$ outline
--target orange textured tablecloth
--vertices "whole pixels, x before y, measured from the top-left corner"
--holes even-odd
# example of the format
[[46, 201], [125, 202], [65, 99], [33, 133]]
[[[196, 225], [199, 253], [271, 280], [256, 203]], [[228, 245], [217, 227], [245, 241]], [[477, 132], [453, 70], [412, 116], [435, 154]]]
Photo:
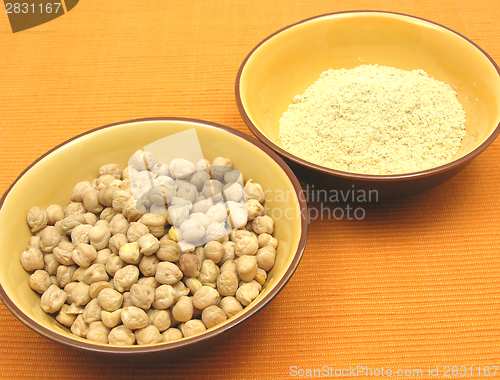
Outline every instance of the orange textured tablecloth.
[[[67, 379], [136, 379], [140, 378], [237, 379], [267, 379], [306, 378], [309, 370], [331, 368], [331, 378], [372, 378], [390, 368], [394, 378], [415, 379], [448, 378], [500, 378], [500, 339], [500, 179], [499, 142], [498, 140], [457, 176], [434, 190], [404, 200], [365, 206], [365, 220], [312, 219], [308, 243], [299, 268], [283, 291], [236, 335], [207, 352], [170, 363], [147, 364], [111, 363], [89, 358], [45, 339], [24, 326], [0, 303], [0, 378]], [[0, 194], [37, 156], [76, 134], [109, 123], [151, 116], [183, 116], [214, 121], [251, 134], [239, 115], [234, 98], [234, 82], [240, 63], [257, 43], [278, 29], [311, 16], [338, 11], [361, 9], [386, 10], [410, 14], [438, 22], [471, 38], [500, 63], [500, 6], [497, 0], [333, 0], [241, 1], [203, 0], [179, 1], [82, 0], [75, 8], [57, 20], [14, 34], [2, 6], [0, 16]], [[367, 372], [355, 372], [360, 365]]]

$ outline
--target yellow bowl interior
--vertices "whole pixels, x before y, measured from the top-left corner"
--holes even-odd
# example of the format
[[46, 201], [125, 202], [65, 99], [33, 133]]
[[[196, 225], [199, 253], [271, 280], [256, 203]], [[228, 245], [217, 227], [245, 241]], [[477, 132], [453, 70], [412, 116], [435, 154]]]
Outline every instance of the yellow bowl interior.
[[242, 68], [239, 83], [241, 104], [253, 125], [274, 144], [285, 150], [279, 138], [279, 120], [295, 95], [304, 93], [305, 89], [318, 79], [321, 72], [331, 69], [348, 69], [364, 64], [376, 64], [390, 66], [405, 70], [422, 69], [435, 78], [451, 85], [458, 94], [458, 99], [466, 111], [466, 135], [454, 159], [461, 157], [472, 151], [488, 138], [500, 122], [500, 76], [495, 66], [486, 55], [473, 44], [451, 30], [423, 20], [403, 15], [378, 12], [348, 12], [323, 16], [311, 19], [278, 32], [255, 49]]
[[[188, 129], [195, 128], [205, 158], [212, 161], [216, 156], [230, 157], [234, 167], [240, 169], [246, 179], [252, 178], [268, 190], [266, 207], [268, 214], [276, 216], [275, 236], [280, 242], [275, 265], [268, 277], [268, 283], [258, 299], [263, 298], [276, 287], [289, 268], [294, 258], [302, 253], [298, 251], [302, 228], [300, 213], [300, 206], [295, 195], [293, 184], [279, 164], [259, 148], [248, 141], [232, 133], [196, 121], [174, 120], [158, 120], [133, 122], [97, 130], [69, 142], [40, 160], [25, 173], [19, 179], [8, 193], [0, 210], [0, 283], [9, 299], [30, 319], [37, 322], [44, 327], [76, 341], [83, 340], [69, 333], [68, 329], [59, 324], [53, 317], [44, 313], [39, 306], [40, 296], [31, 289], [28, 284], [29, 275], [20, 264], [20, 255], [28, 243], [31, 233], [26, 222], [27, 211], [34, 205], [44, 208], [51, 204], [68, 205], [72, 188], [78, 181], [96, 179], [100, 165], [111, 163], [117, 163], [123, 168], [127, 166], [128, 159], [136, 150], [165, 136]], [[247, 313], [257, 305], [256, 301], [242, 312]], [[94, 345], [100, 344], [85, 341]]]

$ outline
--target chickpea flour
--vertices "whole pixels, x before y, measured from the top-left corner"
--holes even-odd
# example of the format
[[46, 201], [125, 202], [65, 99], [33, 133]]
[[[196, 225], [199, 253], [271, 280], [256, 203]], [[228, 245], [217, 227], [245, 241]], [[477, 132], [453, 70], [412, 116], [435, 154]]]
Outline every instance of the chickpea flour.
[[368, 174], [393, 174], [419, 171], [443, 164], [455, 155], [465, 134], [466, 114], [451, 86], [428, 76], [424, 70], [405, 71], [392, 67], [373, 65], [363, 65], [352, 69], [329, 70], [322, 73], [317, 81], [310, 86], [302, 95], [297, 95], [280, 120], [280, 137], [285, 148], [297, 156], [322, 166], [343, 171]]

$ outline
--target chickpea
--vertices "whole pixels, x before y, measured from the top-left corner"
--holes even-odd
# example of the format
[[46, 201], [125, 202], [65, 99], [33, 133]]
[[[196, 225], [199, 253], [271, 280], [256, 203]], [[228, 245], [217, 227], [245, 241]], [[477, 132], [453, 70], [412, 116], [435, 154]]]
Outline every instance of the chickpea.
[[74, 287], [72, 290], [71, 294], [72, 298], [73, 299], [76, 306], [85, 306], [91, 299], [89, 291], [89, 285], [83, 282], [78, 282]]
[[133, 345], [135, 342], [135, 336], [132, 330], [123, 325], [120, 325], [113, 328], [110, 332], [108, 336], [108, 340], [110, 344], [114, 345], [123, 346]]
[[87, 211], [83, 203], [81, 202], [70, 202], [70, 204], [66, 207], [65, 212], [65, 216], [78, 215], [84, 215]]
[[234, 229], [244, 228], [247, 223], [248, 217], [248, 215], [247, 210], [241, 207], [234, 207], [230, 209], [228, 217], [228, 222], [230, 226]]
[[223, 205], [219, 203], [220, 204], [216, 204], [208, 209], [206, 216], [213, 222], [221, 223], [225, 222], [228, 214], [226, 209]]
[[216, 202], [222, 199], [222, 192], [223, 186], [221, 182], [217, 180], [213, 179], [215, 180], [210, 180], [205, 182], [203, 185], [201, 192], [202, 195], [207, 198], [211, 197], [213, 201]]
[[109, 281], [109, 277], [103, 264], [94, 264], [87, 268], [84, 274], [83, 280], [89, 285], [95, 282], [104, 281]]
[[144, 208], [137, 205], [135, 200], [133, 198], [129, 198], [125, 203], [123, 206], [122, 212], [123, 214], [129, 222], [136, 222], [146, 213]]
[[235, 255], [235, 243], [231, 241], [227, 241], [222, 243], [222, 245], [224, 248], [225, 253], [217, 264], [221, 266], [226, 262], [229, 260], [234, 260], [236, 256]]
[[83, 200], [83, 194], [86, 189], [91, 186], [91, 182], [87, 181], [84, 181], [77, 183], [72, 190], [71, 201], [78, 202], [82, 202]]
[[71, 241], [74, 246], [78, 245], [80, 243], [88, 244], [90, 242], [88, 234], [92, 226], [87, 224], [80, 224], [73, 228], [71, 234]]
[[229, 183], [236, 182], [243, 185], [244, 179], [241, 172], [237, 169], [233, 169], [225, 174], [224, 177], [224, 181], [225, 183]]
[[195, 245], [184, 240], [183, 240], [178, 243], [181, 251], [181, 253], [185, 254], [186, 253], [193, 253], [196, 248], [196, 246]]
[[223, 239], [228, 235], [228, 232], [225, 227], [225, 224], [223, 223], [212, 222], [207, 228], [206, 231], [205, 238], [204, 238], [206, 242]]
[[70, 305], [64, 304], [61, 308], [58, 314], [55, 318], [58, 322], [67, 327], [71, 327], [71, 326], [74, 322], [76, 318], [76, 315], [67, 313], [69, 306]]
[[101, 307], [105, 310], [109, 312], [113, 312], [121, 308], [123, 303], [124, 296], [115, 290], [110, 288], [103, 288], [98, 294], [97, 299]]
[[163, 336], [163, 342], [170, 342], [179, 340], [183, 338], [182, 332], [179, 329], [175, 328], [169, 328], [162, 334]]
[[112, 206], [114, 210], [118, 213], [124, 212], [123, 211], [123, 209], [128, 202], [129, 202], [132, 197], [130, 193], [127, 191], [122, 189], [119, 189], [113, 193]]
[[[51, 282], [51, 284], [55, 285], [59, 288], [61, 287], [57, 280], [56, 276], [54, 275], [50, 275], [49, 278]], [[45, 268], [44, 269], [45, 271]]]
[[186, 296], [181, 296], [172, 309], [172, 314], [175, 319], [180, 322], [185, 322], [189, 321], [192, 317], [194, 312], [192, 300], [191, 298]]
[[103, 343], [108, 343], [108, 338], [110, 331], [110, 329], [104, 325], [101, 321], [96, 321], [91, 323], [90, 322], [86, 338], [89, 340], [98, 342]]
[[78, 267], [77, 268], [73, 274], [72, 279], [73, 282], [79, 282], [83, 281], [83, 277], [86, 270], [86, 268]]
[[161, 262], [157, 264], [155, 278], [159, 283], [164, 284], [171, 285], [182, 279], [183, 275], [181, 271], [178, 266], [170, 262]]
[[242, 281], [248, 282], [252, 281], [256, 274], [258, 269], [257, 258], [253, 256], [244, 255], [244, 256], [239, 257], [236, 263], [236, 269], [239, 276]]
[[87, 335], [89, 328], [88, 324], [83, 320], [83, 318], [82, 314], [81, 314], [76, 317], [76, 318], [74, 322], [71, 326], [70, 330], [74, 335], [85, 338]]
[[190, 219], [185, 221], [180, 225], [180, 229], [183, 239], [189, 242], [197, 242], [205, 236], [205, 229], [201, 221], [197, 219]]
[[226, 183], [226, 184], [223, 188], [223, 193], [226, 200], [227, 201], [232, 201], [237, 202], [241, 200], [243, 198], [244, 194], [244, 190], [242, 186], [238, 183], [237, 182], [234, 182], [230, 183]]
[[202, 310], [211, 305], [217, 304], [220, 298], [218, 291], [213, 288], [209, 286], [203, 286], [197, 290], [193, 297], [192, 302], [193, 300], [193, 306], [198, 309]]
[[48, 216], [46, 211], [39, 207], [35, 206], [30, 209], [27, 214], [27, 220], [28, 224], [31, 228], [31, 232], [34, 233], [39, 231], [46, 227], [48, 222]]
[[244, 189], [245, 191], [245, 195], [247, 200], [252, 199], [254, 199], [260, 202], [260, 203], [264, 203], [265, 199], [265, 193], [261, 185], [257, 183], [256, 183], [251, 179], [249, 179], [245, 185]]
[[254, 285], [247, 283], [246, 283], [241, 286], [240, 286], [236, 292], [236, 298], [243, 306], [247, 306], [259, 295], [259, 291]]
[[247, 236], [249, 237], [244, 237], [240, 239], [239, 239], [237, 243], [235, 243], [235, 249], [234, 251], [236, 256], [240, 257], [241, 256], [246, 256], [244, 255], [252, 256], [256, 254], [258, 250], [259, 246], [258, 245], [258, 239], [254, 236]]
[[[84, 308], [81, 306], [76, 306], [76, 305], [73, 301], [66, 310], [66, 313], [71, 315], [75, 315], [76, 316], [80, 314], [83, 314]], [[74, 282], [73, 284], [75, 284]]]
[[99, 171], [99, 175], [101, 176], [106, 175], [111, 175], [116, 179], [121, 179], [122, 177], [122, 170], [118, 164], [108, 164], [100, 167]]
[[123, 293], [123, 299], [122, 308], [130, 306], [134, 306], [133, 305], [130, 298], [130, 292], [128, 291]]
[[223, 245], [217, 241], [211, 241], [206, 244], [204, 248], [205, 257], [211, 260], [216, 264], [220, 262], [222, 258], [225, 254], [225, 249]]
[[256, 217], [265, 215], [265, 209], [263, 205], [256, 199], [248, 199], [246, 203], [246, 206], [249, 220], [254, 220]]
[[194, 336], [203, 332], [206, 331], [206, 328], [202, 321], [195, 319], [191, 319], [193, 320], [188, 321], [183, 325], [184, 329], [183, 334], [186, 337]]
[[155, 299], [155, 290], [151, 287], [146, 285], [134, 284], [130, 290], [130, 298], [133, 305], [142, 309], [146, 310], [150, 309]]
[[155, 278], [153, 277], [141, 277], [137, 282], [137, 284], [144, 285], [146, 285], [152, 288], [152, 289], [156, 289], [158, 286], [158, 284]]
[[226, 271], [230, 271], [234, 273], [235, 274], [237, 274], [236, 261], [231, 259], [232, 260], [227, 260], [220, 268], [220, 272], [222, 273]]
[[165, 183], [166, 184], [155, 185], [150, 191], [150, 198], [153, 204], [164, 208], [166, 204], [170, 203], [175, 195], [176, 191], [173, 184]]
[[[64, 232], [65, 234], [70, 235], [75, 227], [79, 225], [84, 224], [86, 223], [86, 219], [84, 215], [72, 215], [67, 217], [66, 217], [60, 221], [60, 227]], [[57, 228], [56, 224], [55, 227]]]
[[170, 173], [174, 178], [183, 179], [188, 178], [194, 174], [195, 170], [195, 165], [189, 161], [181, 158], [179, 158], [171, 161], [169, 165], [169, 169]]
[[95, 225], [88, 230], [88, 237], [92, 246], [97, 250], [101, 250], [107, 247], [111, 234], [110, 229], [105, 226], [99, 225]]
[[160, 176], [168, 176], [170, 173], [169, 169], [169, 165], [163, 162], [157, 162], [152, 166], [151, 171], [152, 173], [157, 175]]
[[112, 253], [108, 259], [105, 265], [106, 271], [110, 276], [114, 276], [118, 270], [122, 269], [125, 265], [125, 262], [117, 255], [113, 253]]
[[265, 282], [267, 278], [267, 274], [266, 271], [260, 268], [257, 271], [257, 273], [254, 278], [254, 280], [262, 286], [264, 286]]
[[97, 215], [94, 214], [90, 212], [86, 212], [88, 213], [83, 214], [85, 221], [83, 224], [87, 224], [91, 226], [94, 226], [99, 219], [98, 219]]
[[243, 310], [243, 308], [241, 304], [235, 297], [229, 296], [230, 297], [226, 297], [222, 298], [219, 304], [220, 308], [224, 311], [228, 319], [232, 317], [238, 313]]
[[278, 240], [271, 235], [267, 233], [263, 233], [258, 236], [258, 240], [259, 248], [262, 248], [266, 246], [270, 246], [275, 249], [277, 249], [278, 244]]
[[[195, 200], [192, 207], [190, 218], [191, 218], [193, 214], [201, 214], [205, 216], [206, 218], [206, 213], [214, 204], [213, 199], [210, 197], [206, 197], [202, 195], [195, 199]], [[206, 229], [206, 226], [208, 223], [205, 226]]]
[[183, 279], [187, 288], [189, 289], [190, 293], [194, 295], [198, 289], [202, 287], [203, 286], [199, 280], [197, 278], [193, 277], [188, 277]]
[[65, 286], [64, 287], [65, 292], [67, 293], [68, 297], [66, 301], [67, 304], [73, 304], [74, 302], [72, 295], [72, 292], [74, 288], [78, 283], [76, 282], [71, 282]]
[[195, 186], [197, 191], [201, 191], [203, 187], [204, 183], [210, 180], [210, 176], [207, 171], [200, 170], [202, 171], [196, 171], [191, 178], [190, 183]]
[[119, 309], [112, 312], [104, 310], [102, 310], [101, 315], [101, 320], [106, 327], [111, 328], [112, 328], [120, 324], [121, 324], [121, 313], [122, 309]]
[[230, 240], [236, 244], [241, 239], [245, 237], [254, 237], [258, 236], [254, 233], [250, 231], [244, 230], [233, 230], [230, 235]]
[[185, 285], [182, 281], [179, 281], [171, 285], [176, 292], [178, 297], [185, 296], [187, 296], [190, 292], [190, 291]]
[[49, 275], [46, 271], [42, 270], [39, 269], [30, 275], [28, 283], [31, 288], [40, 294], [42, 294], [50, 287], [51, 283], [49, 276]]
[[56, 222], [61, 220], [64, 219], [65, 215], [63, 208], [59, 205], [53, 204], [49, 206], [45, 209], [47, 216], [48, 219], [47, 224], [53, 226]]
[[141, 217], [140, 222], [148, 228], [148, 232], [154, 236], [154, 237], [159, 238], [163, 236], [165, 232], [165, 224], [166, 220], [162, 215], [158, 214], [151, 213], [147, 213]]
[[255, 287], [256, 287], [259, 292], [259, 294], [262, 289], [262, 285], [261, 285], [255, 280], [253, 280], [249, 282], [240, 281], [239, 286], [241, 286], [245, 284], [249, 284]]
[[267, 271], [271, 270], [274, 265], [275, 261], [276, 253], [275, 249], [271, 246], [270, 245], [259, 249], [256, 255], [258, 266], [258, 267]]
[[68, 297], [66, 292], [55, 285], [50, 285], [44, 293], [42, 294], [40, 304], [41, 308], [47, 313], [51, 314], [59, 311], [64, 303], [65, 303]]
[[56, 277], [58, 282], [60, 286], [64, 288], [66, 285], [72, 282], [73, 275], [77, 268], [76, 265], [67, 266], [63, 265], [61, 265], [57, 267], [56, 273]]
[[202, 264], [199, 276], [198, 277], [199, 281], [204, 285], [209, 286], [215, 288], [215, 284], [216, 280], [220, 273], [219, 267], [210, 259], [206, 259]]
[[211, 305], [203, 310], [202, 315], [202, 321], [207, 328], [210, 328], [222, 323], [227, 320], [227, 317], [225, 313], [222, 309], [215, 305]]
[[173, 225], [169, 230], [167, 236], [169, 239], [170, 240], [171, 240], [178, 243], [182, 240], [182, 236], [179, 234], [181, 234], [180, 229], [176, 229]]
[[266, 215], [262, 216], [259, 216], [254, 219], [252, 223], [252, 225], [253, 231], [259, 234], [265, 233], [272, 234], [274, 230], [274, 222], [272, 218]]
[[92, 246], [88, 244], [82, 243], [78, 243], [75, 250], [73, 250], [72, 254], [72, 258], [74, 262], [82, 268], [88, 268], [91, 264], [91, 262], [97, 258], [97, 253], [96, 249]]
[[97, 299], [92, 299], [85, 307], [82, 315], [84, 320], [87, 324], [89, 324], [96, 321], [100, 321], [101, 320], [101, 316], [102, 308]]
[[221, 157], [216, 157], [213, 161], [211, 166], [210, 169], [211, 173], [211, 177], [219, 181], [223, 180], [226, 173], [230, 172], [232, 169], [232, 162], [230, 159]]
[[137, 307], [133, 306], [129, 306], [122, 309], [121, 318], [123, 324], [127, 327], [132, 330], [139, 329], [143, 328], [147, 326], [149, 322], [149, 318], [145, 311]]
[[[168, 209], [169, 214], [171, 219], [174, 226], [179, 226], [189, 218], [190, 209], [192, 208], [192, 204], [191, 206], [190, 203], [184, 204], [174, 204], [172, 201], [172, 204]], [[177, 203], [180, 203], [179, 199]]]
[[200, 268], [201, 268], [201, 264], [206, 258], [205, 254], [204, 247], [200, 246], [198, 248], [197, 246], [193, 252], [194, 255], [198, 257], [198, 260], [200, 264]]
[[179, 267], [185, 276], [190, 277], [196, 277], [199, 275], [199, 271], [201, 267], [199, 260], [197, 256], [193, 254], [185, 253], [187, 254], [182, 254], [179, 261]]
[[96, 259], [91, 262], [91, 264], [101, 264], [106, 265], [106, 264], [108, 260], [111, 255], [111, 250], [107, 248], [105, 248], [97, 251], [97, 255]]
[[119, 250], [119, 255], [122, 260], [127, 263], [132, 264], [137, 264], [141, 261], [141, 256], [140, 252], [139, 245], [136, 241], [131, 243], [127, 243], [121, 246]]
[[162, 285], [155, 289], [155, 299], [153, 303], [153, 308], [160, 310], [169, 308], [176, 300], [177, 302], [178, 297], [177, 293], [171, 285]]
[[136, 339], [138, 345], [150, 344], [154, 344], [159, 343], [163, 341], [163, 336], [155, 325], [150, 325], [144, 328], [139, 329], [134, 332]]
[[129, 223], [127, 219], [121, 214], [116, 214], [111, 220], [109, 225], [111, 234], [113, 235], [120, 234], [126, 234], [129, 227]]
[[112, 289], [110, 283], [107, 281], [96, 281], [98, 282], [93, 282], [89, 287], [89, 294], [91, 298], [92, 299], [93, 299], [97, 298], [100, 292], [104, 289]]
[[41, 240], [40, 236], [31, 236], [30, 239], [28, 246], [29, 244], [29, 246], [37, 249], [41, 249]]
[[140, 260], [139, 265], [139, 269], [141, 273], [145, 276], [149, 277], [153, 276], [154, 277], [156, 273], [156, 268], [157, 264], [161, 261], [154, 255], [152, 256], [145, 256]]
[[156, 237], [151, 234], [147, 234], [145, 235], [140, 237], [137, 241], [138, 244], [140, 249], [140, 253], [145, 255], [148, 256], [152, 255], [158, 251], [160, 247], [160, 242]]
[[235, 272], [230, 271], [226, 271], [221, 273], [217, 280], [217, 289], [221, 296], [234, 296], [238, 287], [238, 277]]
[[128, 291], [137, 281], [139, 276], [139, 270], [136, 266], [132, 265], [128, 265], [120, 269], [116, 272], [114, 278], [114, 284], [116, 289], [120, 292]]
[[[103, 174], [105, 175], [101, 175], [92, 182], [92, 186], [98, 191], [102, 190], [104, 188], [109, 186], [114, 182], [116, 178], [114, 176], [107, 174]], [[85, 191], [84, 193], [84, 200], [85, 198]]]
[[103, 210], [103, 206], [99, 203], [98, 198], [99, 190], [93, 187], [87, 187], [84, 192], [83, 194], [83, 198], [82, 200], [86, 210], [93, 213], [97, 214], [99, 213]]
[[118, 254], [121, 247], [123, 245], [128, 243], [128, 240], [125, 234], [118, 233], [120, 234], [118, 234], [113, 235], [109, 240], [108, 245], [109, 249], [115, 254]]
[[126, 235], [129, 242], [135, 242], [141, 237], [145, 235], [149, 234], [149, 230], [147, 226], [139, 222], [132, 222], [129, 227], [127, 231], [127, 235]]
[[159, 331], [162, 332], [168, 329], [171, 325], [171, 321], [170, 312], [167, 310], [160, 310], [152, 309], [147, 312], [147, 313], [149, 317], [150, 323], [158, 328]]
[[42, 253], [39, 249], [29, 246], [28, 245], [21, 255], [21, 263], [23, 267], [26, 271], [30, 272], [44, 268], [44, 257]]

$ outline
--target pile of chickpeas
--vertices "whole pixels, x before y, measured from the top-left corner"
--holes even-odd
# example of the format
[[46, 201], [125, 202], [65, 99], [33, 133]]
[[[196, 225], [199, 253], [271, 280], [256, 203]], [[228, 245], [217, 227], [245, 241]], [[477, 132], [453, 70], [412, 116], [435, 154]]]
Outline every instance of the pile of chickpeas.
[[251, 179], [245, 181], [242, 174], [233, 167], [230, 159], [218, 157], [212, 162], [203, 159], [196, 163], [179, 158], [168, 163], [156, 162], [150, 152], [139, 150], [133, 154], [124, 171], [116, 164], [103, 165], [96, 180], [78, 182], [73, 189], [70, 203], [65, 207], [53, 204], [45, 208], [33, 207], [28, 211], [27, 220], [33, 234], [21, 258], [22, 267], [30, 273], [29, 286], [41, 295], [40, 307], [77, 336], [93, 341], [116, 345], [151, 344], [173, 341], [199, 334], [238, 314], [258, 296], [266, 281], [267, 273], [274, 265], [278, 240], [273, 237], [274, 221], [265, 214], [265, 194], [262, 186]]

